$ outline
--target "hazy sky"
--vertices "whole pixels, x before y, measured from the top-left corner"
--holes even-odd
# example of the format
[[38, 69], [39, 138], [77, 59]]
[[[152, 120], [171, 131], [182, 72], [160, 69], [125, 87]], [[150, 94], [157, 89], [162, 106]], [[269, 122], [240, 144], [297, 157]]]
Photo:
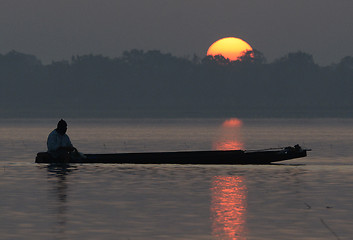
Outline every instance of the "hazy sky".
[[101, 54], [113, 57], [120, 56], [124, 50], [138, 49], [149, 50], [160, 50], [164, 53], [171, 53], [177, 56], [191, 56], [195, 53], [202, 58], [211, 44], [220, 38], [230, 36], [239, 37], [246, 41], [254, 48], [262, 52], [270, 62], [288, 53], [299, 50], [312, 54], [316, 62], [322, 65], [327, 65], [338, 61], [345, 56], [353, 56], [353, 0], [0, 0], [0, 53], [4, 54], [11, 50], [37, 55], [44, 63], [49, 63], [53, 60], [69, 60], [72, 55], [95, 54]]

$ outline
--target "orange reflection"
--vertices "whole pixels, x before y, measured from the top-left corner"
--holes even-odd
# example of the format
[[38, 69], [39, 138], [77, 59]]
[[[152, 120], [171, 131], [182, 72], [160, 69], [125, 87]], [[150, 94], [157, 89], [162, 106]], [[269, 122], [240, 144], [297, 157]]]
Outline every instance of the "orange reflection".
[[222, 126], [225, 127], [241, 127], [242, 125], [242, 121], [240, 119], [234, 118], [230, 118], [232, 119], [228, 119], [223, 122]]
[[225, 120], [222, 124], [222, 125], [218, 139], [213, 143], [213, 149], [220, 150], [239, 150], [244, 149], [244, 144], [241, 142], [240, 137], [240, 129], [242, 125], [242, 121], [240, 119], [234, 118], [233, 118]]
[[212, 181], [211, 194], [211, 204], [212, 234], [216, 239], [246, 240], [246, 229], [245, 224], [246, 220], [245, 218], [247, 206], [246, 197], [247, 199], [247, 189], [243, 177], [237, 176], [215, 176]]
[[217, 150], [240, 150], [244, 149], [243, 143], [239, 142], [236, 140], [227, 139], [227, 140], [219, 142], [214, 143], [214, 144], [213, 148]]

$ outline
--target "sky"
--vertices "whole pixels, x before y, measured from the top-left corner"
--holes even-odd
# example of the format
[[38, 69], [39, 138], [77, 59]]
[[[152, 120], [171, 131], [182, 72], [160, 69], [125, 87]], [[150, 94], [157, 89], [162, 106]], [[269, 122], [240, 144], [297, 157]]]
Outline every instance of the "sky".
[[191, 57], [195, 54], [201, 57], [205, 57], [208, 47], [215, 41], [224, 37], [237, 37], [246, 41], [254, 48], [263, 53], [269, 62], [284, 56], [289, 52], [302, 51], [313, 55], [315, 62], [321, 65], [328, 65], [339, 62], [344, 56], [353, 56], [353, 0], [165, 0], [0, 0], [0, 54], [5, 54], [12, 50], [37, 56], [44, 64], [53, 61], [70, 60], [72, 55], [99, 54], [111, 57], [119, 57], [124, 51], [133, 49], [152, 50], [157, 50], [180, 57]]

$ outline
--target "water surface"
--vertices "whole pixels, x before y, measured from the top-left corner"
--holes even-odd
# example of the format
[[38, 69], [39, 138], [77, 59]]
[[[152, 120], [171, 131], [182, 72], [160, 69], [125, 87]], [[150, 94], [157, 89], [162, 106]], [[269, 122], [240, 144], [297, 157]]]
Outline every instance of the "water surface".
[[82, 152], [89, 153], [199, 150], [209, 150], [224, 145], [249, 149], [260, 149], [298, 144], [314, 149], [306, 158], [290, 160], [276, 165], [208, 166], [108, 164], [77, 164], [65, 169], [34, 163], [35, 153], [46, 149], [46, 137], [56, 124], [57, 119], [25, 120], [12, 120], [0, 120], [0, 239], [290, 239], [351, 239], [353, 219], [353, 167], [352, 162], [353, 120], [349, 119], [242, 119], [242, 125], [224, 126], [225, 119], [148, 119], [132, 120], [120, 119], [68, 120], [69, 128], [68, 132], [74, 145]]

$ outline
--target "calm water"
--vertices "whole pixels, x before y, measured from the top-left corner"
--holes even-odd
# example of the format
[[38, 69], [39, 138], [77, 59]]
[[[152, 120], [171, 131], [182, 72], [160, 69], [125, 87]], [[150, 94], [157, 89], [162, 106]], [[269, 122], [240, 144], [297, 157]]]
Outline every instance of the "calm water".
[[286, 161], [281, 165], [228, 166], [134, 165], [74, 165], [64, 170], [34, 163], [35, 154], [46, 149], [46, 137], [55, 126], [58, 119], [36, 120], [0, 120], [0, 239], [185, 239], [353, 239], [353, 156], [352, 152], [353, 138], [353, 119], [332, 119], [262, 120], [223, 121], [227, 119], [197, 120], [191, 119], [155, 120], [86, 120], [68, 119], [69, 128], [68, 132], [74, 145], [82, 152], [91, 153], [196, 150], [221, 149], [227, 147], [253, 149], [259, 149], [299, 144], [314, 150], [305, 158]]

